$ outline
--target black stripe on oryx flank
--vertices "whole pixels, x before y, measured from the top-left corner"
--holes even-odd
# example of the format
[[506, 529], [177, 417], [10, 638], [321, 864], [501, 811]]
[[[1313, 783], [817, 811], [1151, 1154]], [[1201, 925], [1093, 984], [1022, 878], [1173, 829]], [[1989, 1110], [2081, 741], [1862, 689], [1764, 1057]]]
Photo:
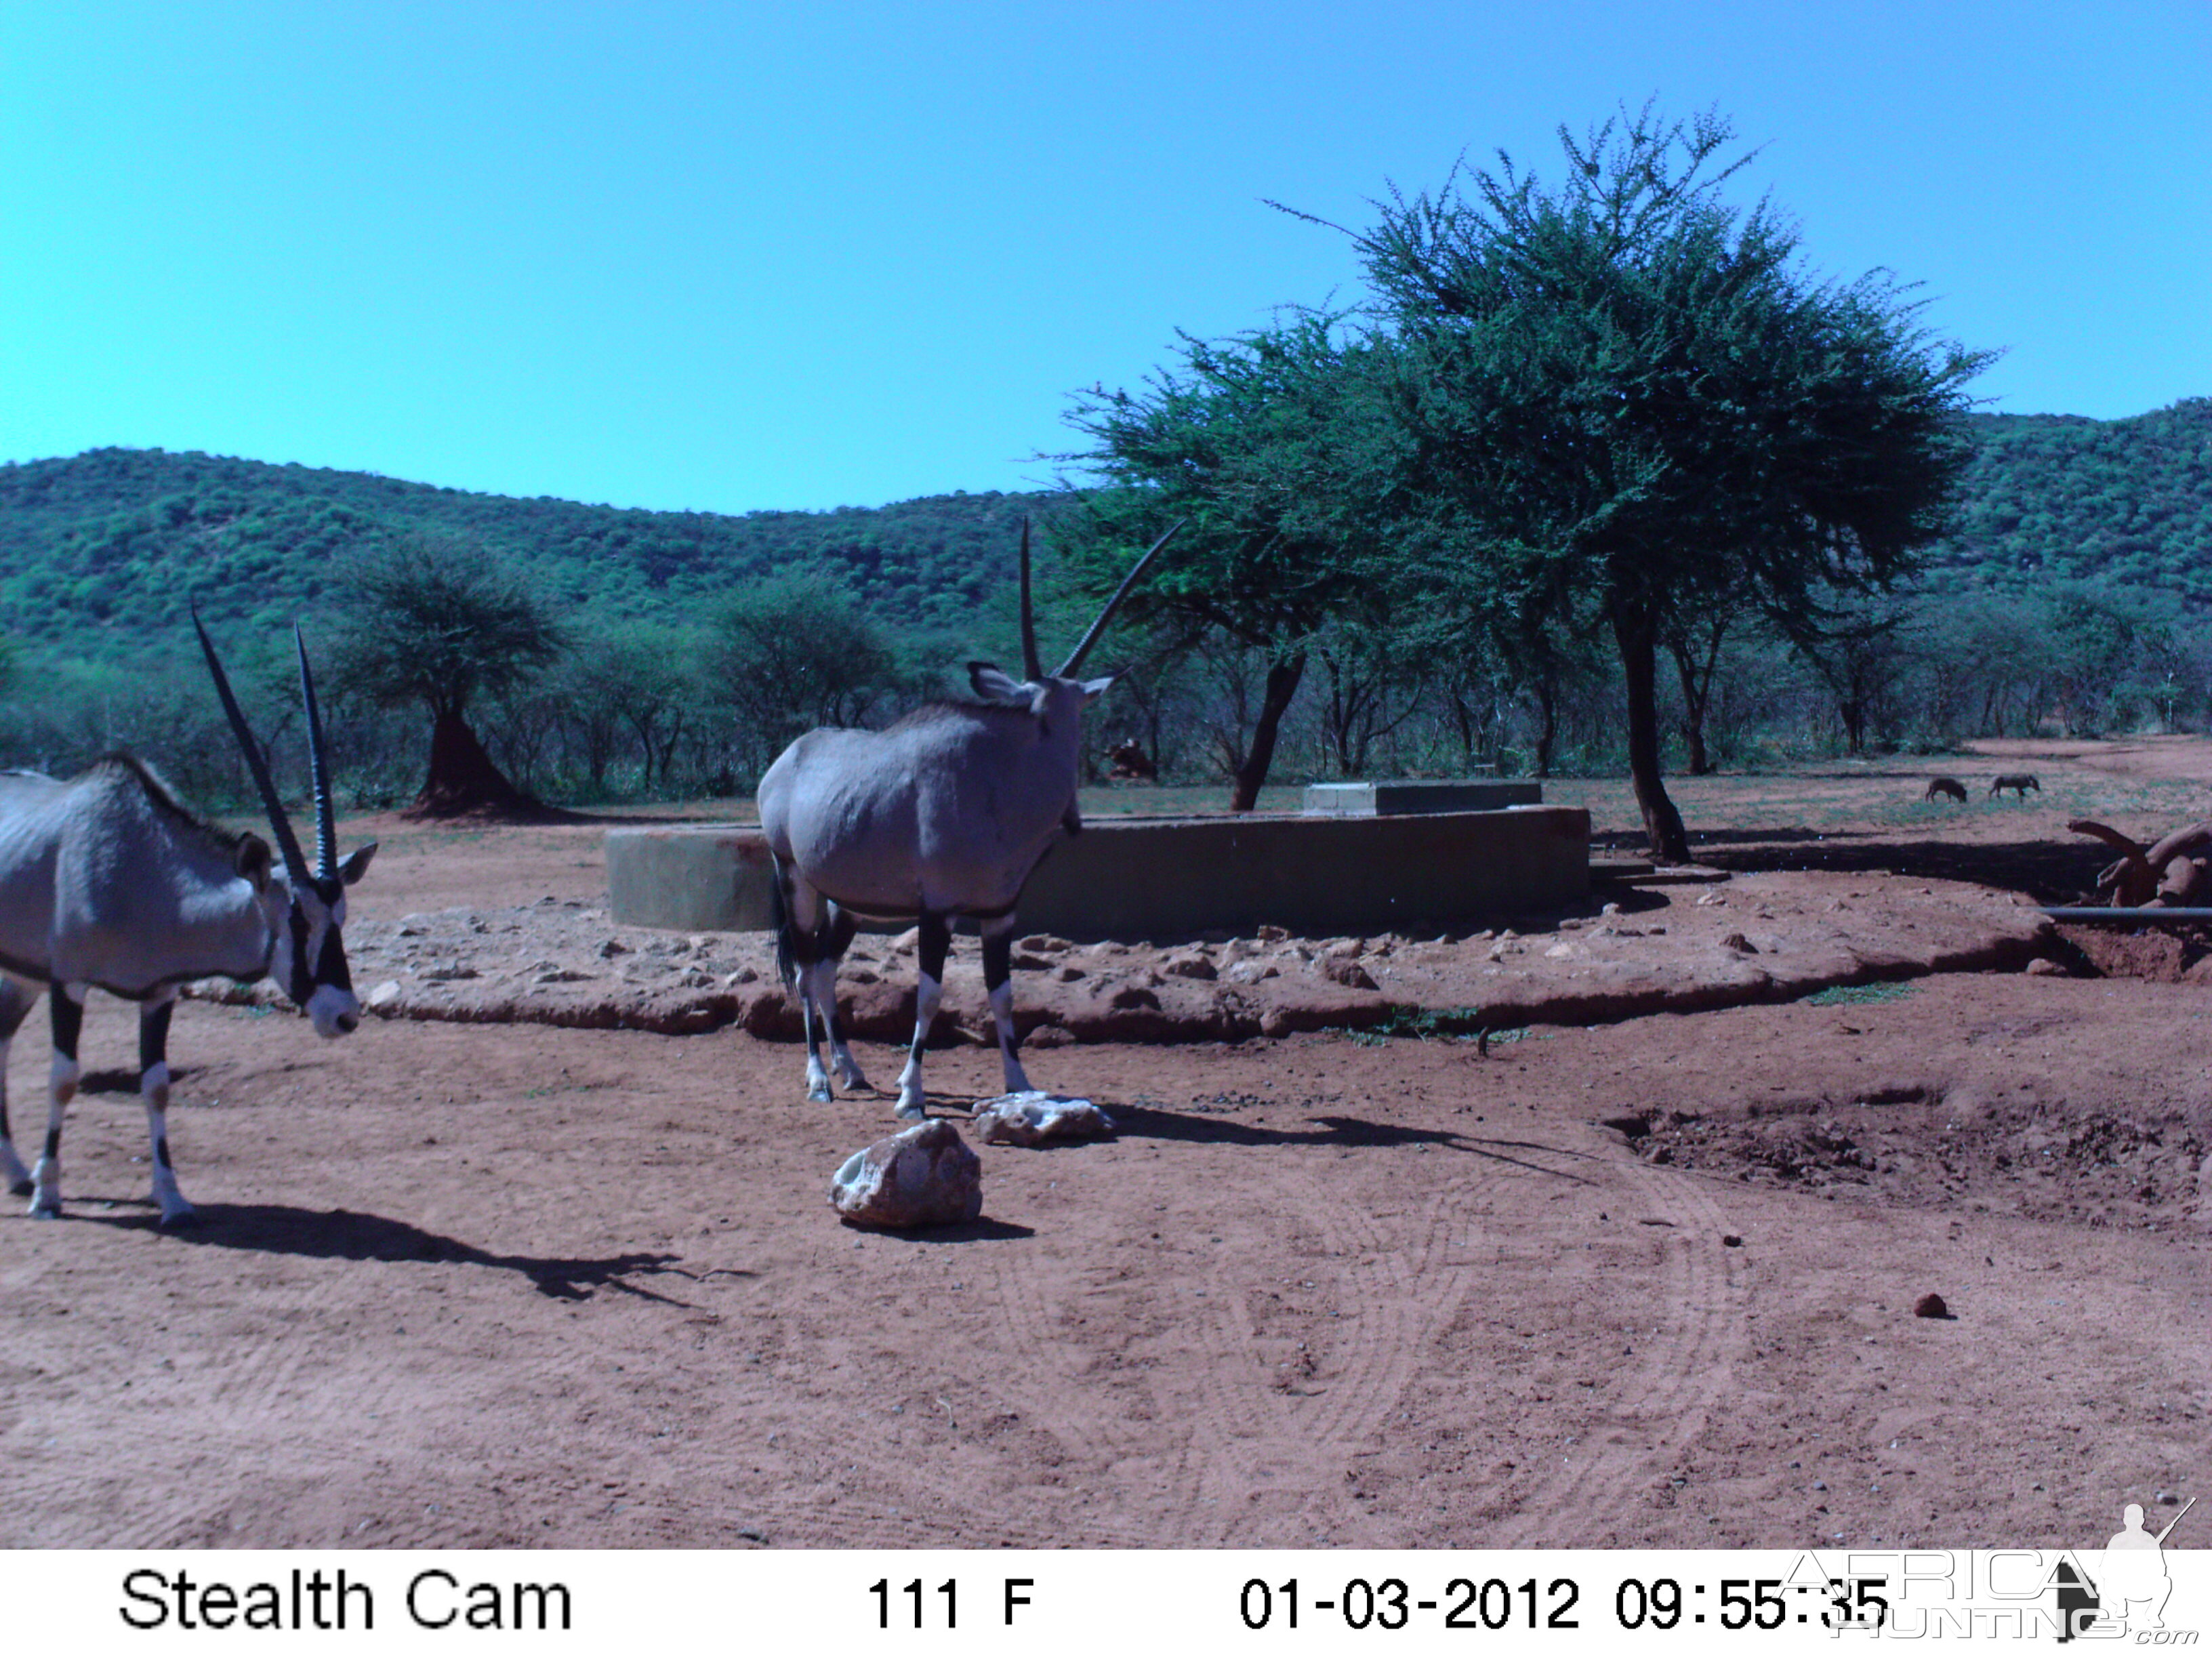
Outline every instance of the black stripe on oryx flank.
[[0, 969], [21, 978], [37, 981], [41, 984], [51, 984], [53, 977], [50, 968], [44, 965], [34, 965], [27, 959], [19, 958], [4, 952], [0, 952]]
[[175, 1005], [173, 1001], [166, 1001], [143, 1010], [140, 1019], [139, 1043], [141, 1076], [165, 1061], [167, 1040]]
[[[817, 894], [854, 915], [870, 921], [915, 921], [925, 913], [920, 906], [888, 908], [857, 902], [831, 893], [809, 882]], [[947, 918], [957, 917], [976, 921], [995, 920], [1012, 915], [1018, 905], [1018, 897], [1002, 906], [983, 908], [956, 907], [943, 913]]]
[[[240, 985], [252, 984], [267, 976], [266, 962], [259, 968], [247, 974], [221, 967], [198, 967], [179, 969], [143, 987], [129, 987], [95, 978], [80, 981], [124, 1000], [141, 1003], [179, 986], [201, 979], [227, 979]], [[27, 960], [0, 952], [0, 970], [42, 986], [52, 986], [58, 982], [49, 965], [34, 965]]]

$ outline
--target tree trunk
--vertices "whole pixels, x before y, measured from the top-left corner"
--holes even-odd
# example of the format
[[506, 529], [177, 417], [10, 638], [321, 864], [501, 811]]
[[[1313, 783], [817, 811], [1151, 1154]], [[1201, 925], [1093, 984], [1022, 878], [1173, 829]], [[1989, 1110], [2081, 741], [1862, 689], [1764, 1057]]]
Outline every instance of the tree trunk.
[[1624, 669], [1628, 719], [1628, 745], [1631, 775], [1654, 858], [1666, 862], [1686, 863], [1689, 855], [1686, 830], [1679, 813], [1664, 789], [1661, 764], [1661, 737], [1656, 685], [1656, 628], [1649, 610], [1638, 605], [1621, 605], [1614, 610], [1613, 620]]
[[1551, 775], [1553, 756], [1556, 738], [1559, 693], [1559, 673], [1555, 667], [1547, 666], [1537, 675], [1536, 690], [1540, 709], [1540, 727], [1535, 744], [1534, 776], [1547, 780]]
[[1683, 729], [1688, 754], [1688, 773], [1694, 777], [1706, 775], [1713, 770], [1706, 748], [1705, 727], [1725, 623], [1716, 623], [1703, 665], [1697, 662], [1688, 639], [1670, 640], [1668, 647], [1676, 665], [1684, 702]]
[[407, 811], [410, 817], [439, 818], [475, 812], [532, 814], [544, 810], [537, 801], [515, 787], [497, 768], [459, 709], [441, 709], [434, 722], [428, 773], [420, 794]]
[[1235, 772], [1230, 810], [1237, 813], [1252, 811], [1271, 765], [1281, 720], [1298, 687], [1306, 663], [1305, 653], [1300, 653], [1286, 659], [1271, 664], [1267, 671], [1261, 707], [1255, 726], [1252, 743], [1243, 764]]

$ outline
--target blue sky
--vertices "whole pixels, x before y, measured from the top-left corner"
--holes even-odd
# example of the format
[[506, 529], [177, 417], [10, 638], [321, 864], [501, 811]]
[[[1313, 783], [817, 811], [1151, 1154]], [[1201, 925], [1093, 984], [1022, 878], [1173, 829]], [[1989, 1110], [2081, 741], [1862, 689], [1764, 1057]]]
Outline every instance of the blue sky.
[[1218, 337], [1265, 325], [1275, 306], [1357, 299], [1358, 271], [1345, 239], [1265, 207], [1267, 198], [1358, 228], [1386, 187], [1433, 189], [1462, 152], [1556, 171], [1558, 125], [1583, 127], [1655, 94], [1669, 114], [1717, 106], [1763, 154], [1740, 181], [1797, 218], [1813, 270], [1846, 277], [1883, 265], [1923, 287], [1934, 329], [2005, 356], [1975, 386], [1990, 409], [2122, 416], [2212, 392], [2212, 11], [2206, 0], [2109, 0], [2096, 8], [1942, 0], [1903, 3], [1547, 0], [1540, 3], [824, 4], [246, 3], [15, 0], [0, 15], [0, 456], [20, 461], [118, 443], [358, 469], [471, 489], [664, 508], [809, 508], [1046, 483], [1073, 387], [1134, 385], [1166, 357], [1177, 329]]

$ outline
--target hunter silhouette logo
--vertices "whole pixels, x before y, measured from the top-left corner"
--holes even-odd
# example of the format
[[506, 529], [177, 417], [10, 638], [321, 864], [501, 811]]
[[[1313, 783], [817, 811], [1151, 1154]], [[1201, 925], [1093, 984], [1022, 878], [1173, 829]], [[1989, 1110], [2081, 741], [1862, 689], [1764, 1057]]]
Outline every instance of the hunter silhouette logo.
[[2095, 1635], [2163, 1632], [2162, 1614], [2172, 1587], [2162, 1552], [2163, 1544], [2197, 1500], [2192, 1496], [2161, 1531], [2154, 1536], [2145, 1528], [2142, 1506], [2129, 1503], [2122, 1512], [2123, 1528], [2106, 1542], [2094, 1580], [2087, 1580], [2062, 1564], [2057, 1575], [2058, 1606], [2063, 1620], [2062, 1642], [2090, 1633], [2092, 1625], [2111, 1625], [2111, 1632], [2099, 1628]]

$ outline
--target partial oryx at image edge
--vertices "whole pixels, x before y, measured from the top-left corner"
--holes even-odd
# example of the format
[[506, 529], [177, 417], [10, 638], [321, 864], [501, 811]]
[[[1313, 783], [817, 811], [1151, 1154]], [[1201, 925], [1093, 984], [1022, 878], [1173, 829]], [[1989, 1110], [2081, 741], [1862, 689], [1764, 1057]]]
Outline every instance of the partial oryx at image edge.
[[925, 1116], [921, 1055], [937, 1013], [953, 921], [966, 917], [979, 926], [985, 979], [1009, 1093], [1029, 1091], [1012, 1017], [1010, 967], [1016, 904], [1026, 879], [1056, 836], [1081, 830], [1076, 799], [1082, 710], [1116, 678], [1075, 678], [1079, 666], [1139, 577], [1180, 525], [1171, 527], [1137, 562], [1065, 663], [1047, 676], [1038, 658], [1030, 595], [1029, 531], [1024, 522], [1020, 549], [1020, 627], [1025, 677], [1018, 682], [992, 663], [970, 662], [969, 682], [980, 702], [927, 703], [882, 731], [820, 727], [797, 738], [767, 770], [757, 792], [760, 817], [775, 865], [779, 964], [799, 1005], [807, 1049], [807, 1096], [821, 1102], [832, 1098], [815, 1030], [819, 1014], [839, 1081], [849, 1091], [870, 1087], [848, 1048], [837, 1017], [835, 975], [860, 918], [918, 921], [919, 975], [915, 1034], [899, 1083], [898, 1115]]
[[[109, 754], [66, 782], [30, 772], [0, 773], [0, 1164], [14, 1194], [32, 1197], [31, 1214], [50, 1218], [61, 1213], [60, 1144], [64, 1116], [79, 1080], [78, 1042], [86, 994], [94, 986], [140, 1006], [140, 1086], [151, 1139], [154, 1194], [166, 1227], [190, 1223], [195, 1212], [177, 1188], [165, 1128], [170, 1084], [165, 1045], [178, 988], [199, 978], [273, 979], [328, 1039], [350, 1033], [361, 1019], [342, 943], [346, 890], [367, 870], [375, 843], [337, 859], [333, 796], [306, 647], [295, 627], [317, 828], [316, 861], [307, 865], [207, 633], [193, 618], [218, 693], [260, 793], [283, 864], [258, 834], [222, 830], [185, 808], [154, 770], [132, 755]], [[47, 1132], [36, 1169], [25, 1170], [9, 1136], [4, 1073], [9, 1042], [42, 989], [50, 990], [52, 1046]]]

